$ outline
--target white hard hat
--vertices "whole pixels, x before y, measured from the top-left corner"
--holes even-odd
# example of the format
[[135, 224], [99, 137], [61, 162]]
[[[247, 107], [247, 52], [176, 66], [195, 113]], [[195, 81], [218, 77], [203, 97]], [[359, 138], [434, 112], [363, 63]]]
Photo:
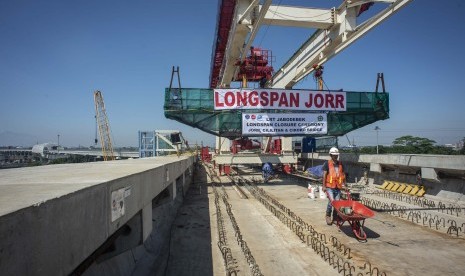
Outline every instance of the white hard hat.
[[339, 155], [339, 151], [336, 147], [332, 147], [329, 152], [330, 155]]

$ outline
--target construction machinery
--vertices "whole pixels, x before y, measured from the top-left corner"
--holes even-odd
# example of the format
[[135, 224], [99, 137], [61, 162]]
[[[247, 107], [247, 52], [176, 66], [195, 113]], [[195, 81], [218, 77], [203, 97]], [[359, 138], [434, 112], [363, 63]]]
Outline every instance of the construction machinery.
[[[375, 122], [389, 118], [389, 95], [384, 88], [382, 92], [360, 92], [340, 90], [332, 90], [326, 87], [323, 78], [323, 64], [359, 39], [408, 4], [412, 0], [369, 1], [359, 0], [345, 0], [337, 7], [317, 8], [272, 4], [273, 0], [220, 0], [212, 53], [209, 89], [172, 87], [173, 76], [169, 87], [165, 91], [165, 117], [191, 126], [217, 136], [215, 154], [212, 159], [217, 165], [226, 167], [235, 164], [260, 164], [267, 162], [282, 164], [295, 164], [297, 159], [292, 150], [292, 137], [300, 136], [323, 137], [337, 137]], [[262, 50], [261, 41], [257, 47], [251, 47], [260, 27], [270, 25], [313, 29], [317, 29], [278, 70], [273, 69], [271, 50]], [[262, 144], [263, 152], [238, 154], [240, 149], [249, 148], [248, 143], [251, 137], [266, 137]], [[293, 87], [312, 72], [317, 85], [317, 89], [293, 89]], [[249, 88], [248, 82], [259, 82], [259, 88]], [[241, 82], [240, 87], [233, 88], [231, 82]]]
[[265, 50], [258, 48], [250, 47], [250, 54], [243, 60], [237, 60], [235, 64], [238, 70], [237, 77], [233, 80], [242, 82], [242, 87], [248, 87], [247, 82], [260, 82], [260, 86], [263, 87], [267, 81], [271, 79], [273, 73], [272, 60], [272, 55], [270, 50]]
[[179, 130], [155, 130], [151, 131], [139, 131], [139, 157], [141, 158], [167, 155], [175, 153], [179, 156], [182, 151], [190, 149], [188, 142], [183, 136]]
[[314, 74], [314, 78], [317, 83], [317, 89], [319, 90], [323, 90], [324, 87], [323, 86], [324, 83], [323, 78], [323, 69], [324, 69], [323, 65], [321, 65], [315, 64], [314, 66], [313, 64]]
[[109, 161], [115, 159], [112, 143], [111, 135], [110, 126], [106, 112], [105, 106], [102, 94], [101, 92], [97, 90], [94, 93], [95, 112], [96, 114], [95, 116], [102, 149], [102, 154], [104, 161]]
[[230, 149], [232, 153], [238, 153], [238, 152], [247, 150], [248, 151], [256, 150], [261, 148], [261, 142], [255, 139], [250, 139], [246, 137], [241, 137], [233, 140]]

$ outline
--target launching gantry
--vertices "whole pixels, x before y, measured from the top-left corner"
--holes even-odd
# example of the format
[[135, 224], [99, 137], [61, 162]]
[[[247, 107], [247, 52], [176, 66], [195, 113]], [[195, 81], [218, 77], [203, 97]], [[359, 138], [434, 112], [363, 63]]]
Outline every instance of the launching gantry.
[[[213, 48], [210, 79], [210, 88], [230, 87], [231, 82], [237, 79], [238, 69], [235, 62], [244, 60], [261, 26], [266, 25], [294, 27], [316, 29], [313, 35], [309, 37], [295, 53], [280, 69], [276, 70], [272, 78], [265, 86], [272, 88], [283, 88], [290, 89], [306, 76], [314, 71], [314, 65], [321, 65], [336, 55], [376, 26], [388, 18], [409, 3], [412, 0], [376, 0], [372, 1], [360, 0], [344, 0], [338, 8], [314, 8], [273, 5], [271, 0], [265, 0], [261, 5], [259, 0], [222, 0], [219, 5], [217, 29]], [[370, 16], [362, 22], [359, 22], [359, 16], [375, 4], [379, 6], [384, 5], [383, 9], [377, 13]]]
[[[339, 7], [325, 8], [316, 8], [273, 5], [271, 0], [220, 0], [211, 62], [210, 89], [165, 89], [165, 116], [217, 136], [216, 154], [213, 158], [217, 164], [228, 166], [232, 164], [245, 163], [251, 164], [267, 162], [291, 164], [297, 161], [293, 154], [290, 136], [303, 136], [291, 133], [270, 135], [262, 133], [258, 135], [243, 134], [245, 116], [261, 113], [270, 116], [274, 114], [293, 115], [310, 118], [310, 114], [322, 114], [309, 119], [325, 122], [327, 127], [324, 131], [311, 136], [339, 136], [377, 121], [389, 118], [389, 93], [341, 92], [342, 102], [335, 97], [338, 91], [311, 90], [290, 90], [302, 79], [322, 67], [324, 63], [409, 3], [412, 0], [387, 0], [383, 1], [349, 0], [343, 1]], [[279, 69], [273, 70], [270, 51], [252, 46], [259, 29], [264, 25], [309, 28], [316, 30]], [[270, 150], [272, 143], [271, 137], [264, 143], [264, 152], [260, 155], [230, 155], [237, 147], [247, 145], [240, 137], [247, 136], [277, 136], [286, 137], [279, 141], [280, 155]], [[281, 102], [302, 106], [306, 103], [310, 106], [312, 93], [317, 98], [326, 100], [317, 103], [328, 103], [326, 107], [308, 111], [297, 108], [283, 109]], [[260, 89], [247, 90], [246, 81], [256, 82], [260, 79]], [[243, 81], [240, 89], [231, 88], [231, 82]], [[338, 110], [331, 106], [343, 103], [343, 110]], [[230, 149], [229, 139], [236, 140]], [[309, 99], [301, 104], [301, 99]], [[278, 103], [279, 109], [273, 104]], [[260, 105], [255, 104], [260, 100]]]

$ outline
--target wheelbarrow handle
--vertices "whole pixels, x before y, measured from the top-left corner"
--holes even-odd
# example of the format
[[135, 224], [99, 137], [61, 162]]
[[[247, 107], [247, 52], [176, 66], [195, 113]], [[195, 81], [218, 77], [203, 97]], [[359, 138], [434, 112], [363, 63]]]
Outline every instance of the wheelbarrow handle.
[[343, 188], [346, 193], [347, 197], [347, 200], [352, 200], [351, 195], [351, 194], [348, 187], [347, 186], [343, 186], [345, 187]]
[[[350, 191], [349, 190], [347, 186], [344, 186], [344, 188], [340, 190], [342, 191], [340, 192], [345, 191], [347, 195], [347, 200], [352, 200]], [[330, 201], [331, 203], [333, 200], [329, 195], [328, 191], [326, 190], [325, 189], [325, 193], [327, 197]]]

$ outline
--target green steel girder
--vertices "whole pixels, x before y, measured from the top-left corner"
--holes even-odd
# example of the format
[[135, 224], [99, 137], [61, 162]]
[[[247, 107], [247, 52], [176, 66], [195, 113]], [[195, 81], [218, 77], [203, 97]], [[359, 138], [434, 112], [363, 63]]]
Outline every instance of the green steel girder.
[[[165, 88], [165, 100], [164, 107], [165, 117], [199, 129], [208, 133], [219, 136], [226, 137], [233, 139], [242, 136], [241, 130], [242, 110], [214, 110], [213, 99], [213, 89], [207, 89], [187, 88], [172, 90]], [[331, 111], [327, 112], [328, 127], [328, 133], [323, 136], [340, 136], [352, 131], [380, 120], [384, 120], [389, 118], [389, 93], [365, 92], [352, 92], [346, 92], [347, 102], [347, 106], [346, 111]], [[273, 112], [292, 113], [287, 110], [273, 110]], [[266, 112], [266, 110], [247, 110], [247, 112]], [[294, 111], [300, 113], [305, 113], [305, 111]]]

